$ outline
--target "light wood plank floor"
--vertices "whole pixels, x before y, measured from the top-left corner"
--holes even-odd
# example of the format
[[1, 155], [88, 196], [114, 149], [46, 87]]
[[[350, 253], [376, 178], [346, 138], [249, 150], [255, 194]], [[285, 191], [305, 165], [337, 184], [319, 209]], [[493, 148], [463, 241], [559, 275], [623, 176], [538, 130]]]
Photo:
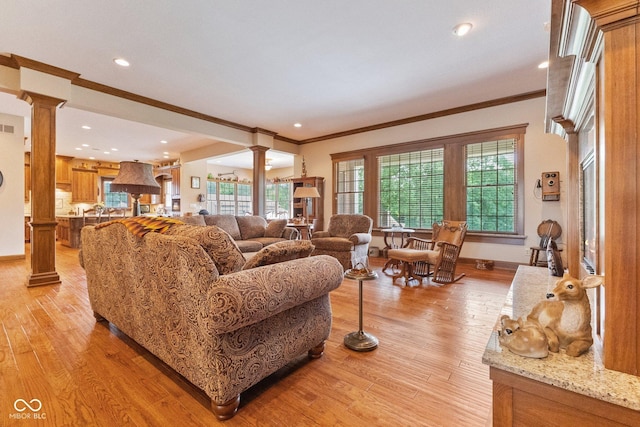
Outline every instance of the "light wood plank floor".
[[[358, 329], [358, 284], [348, 279], [332, 294], [333, 328], [323, 358], [310, 361], [304, 356], [243, 394], [238, 414], [227, 422], [217, 422], [209, 410], [209, 400], [205, 395], [112, 326], [96, 323], [88, 302], [84, 272], [78, 263], [78, 251], [57, 245], [57, 269], [63, 285], [25, 288], [30, 261], [0, 261], [0, 424], [10, 426], [203, 426], [214, 425], [243, 426], [485, 426], [490, 415], [491, 387], [487, 367], [481, 364], [481, 356], [506, 296], [514, 272], [501, 270], [479, 271], [468, 265], [458, 267], [468, 275], [455, 284], [436, 287], [425, 285], [408, 289], [392, 284], [390, 278], [381, 273], [379, 280], [364, 282], [364, 329], [379, 338], [380, 346], [372, 352], [358, 353], [343, 347], [343, 335]], [[18, 412], [26, 407], [18, 398], [28, 402], [37, 398], [42, 404], [37, 421], [29, 409]], [[378, 257], [371, 262], [379, 272], [384, 260]]]

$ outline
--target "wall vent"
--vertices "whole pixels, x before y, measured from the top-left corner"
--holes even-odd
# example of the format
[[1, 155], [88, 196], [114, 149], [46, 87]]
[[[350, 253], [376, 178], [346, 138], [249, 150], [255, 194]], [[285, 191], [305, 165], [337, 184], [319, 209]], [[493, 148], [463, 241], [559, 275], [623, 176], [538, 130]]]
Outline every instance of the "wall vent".
[[10, 125], [4, 125], [0, 124], [0, 131], [4, 132], [5, 133], [9, 133], [13, 134], [15, 130], [14, 131], [14, 126]]

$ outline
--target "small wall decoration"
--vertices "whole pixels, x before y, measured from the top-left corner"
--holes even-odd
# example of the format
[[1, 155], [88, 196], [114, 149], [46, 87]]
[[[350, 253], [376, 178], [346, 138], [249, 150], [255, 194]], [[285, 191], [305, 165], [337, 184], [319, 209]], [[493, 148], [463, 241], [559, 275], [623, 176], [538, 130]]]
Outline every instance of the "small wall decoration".
[[199, 189], [200, 187], [200, 178], [196, 176], [192, 176], [191, 179], [191, 188], [195, 189]]

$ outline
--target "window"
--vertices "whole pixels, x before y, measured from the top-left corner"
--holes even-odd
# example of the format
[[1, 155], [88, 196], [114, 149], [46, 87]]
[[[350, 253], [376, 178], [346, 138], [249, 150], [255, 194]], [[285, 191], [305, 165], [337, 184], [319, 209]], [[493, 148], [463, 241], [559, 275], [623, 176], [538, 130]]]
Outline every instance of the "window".
[[111, 192], [110, 188], [114, 178], [102, 177], [102, 187], [103, 200], [106, 208], [129, 208], [129, 194], [122, 192]]
[[225, 181], [207, 180], [207, 186], [206, 205], [208, 211], [212, 214], [246, 215], [252, 213], [252, 184]]
[[443, 148], [383, 156], [378, 157], [379, 194], [378, 223], [379, 227], [388, 227], [399, 225], [410, 228], [430, 228], [434, 221], [442, 220], [444, 206], [443, 189], [444, 171]]
[[364, 184], [364, 159], [357, 159], [355, 160], [349, 160], [338, 162], [336, 166], [336, 178], [337, 188], [336, 192], [337, 200], [337, 214], [362, 214], [364, 208], [363, 204]]
[[466, 145], [466, 205], [468, 230], [473, 231], [503, 232], [512, 233], [516, 232], [516, 200], [517, 196], [516, 177], [516, 142], [515, 137], [501, 140], [484, 142]]
[[280, 218], [285, 218], [287, 219], [292, 217], [292, 182], [267, 182], [265, 188], [265, 201], [266, 215], [267, 219]]
[[334, 169], [334, 213], [362, 213], [374, 218], [374, 228], [384, 228], [399, 224], [416, 229], [431, 229], [432, 223], [444, 219], [467, 220], [470, 235], [477, 241], [508, 244], [521, 244], [524, 237], [523, 192], [524, 136], [527, 123], [500, 128], [332, 154]]

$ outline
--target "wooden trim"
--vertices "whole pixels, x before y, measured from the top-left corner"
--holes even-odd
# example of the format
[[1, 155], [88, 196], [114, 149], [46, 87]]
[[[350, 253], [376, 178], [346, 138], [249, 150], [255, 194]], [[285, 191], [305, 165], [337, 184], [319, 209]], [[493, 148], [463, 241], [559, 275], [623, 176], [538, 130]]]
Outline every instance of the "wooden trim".
[[465, 144], [484, 141], [496, 137], [508, 137], [526, 134], [526, 129], [530, 123], [523, 123], [514, 125], [502, 127], [437, 137], [395, 144], [360, 149], [351, 151], [335, 153], [330, 154], [332, 160], [337, 161], [348, 160], [357, 158], [361, 158], [366, 155], [378, 156], [403, 153], [407, 152], [434, 148], [448, 144]]
[[71, 84], [125, 99], [142, 104], [169, 111], [209, 122], [253, 133], [255, 128], [201, 113], [171, 104], [115, 88], [78, 77], [71, 81]]
[[0, 262], [5, 261], [23, 260], [26, 259], [26, 255], [24, 254], [20, 255], [14, 255], [0, 256]]
[[417, 116], [354, 129], [309, 139], [298, 141], [299, 144], [307, 144], [367, 132], [418, 122], [451, 115], [508, 104], [546, 96], [546, 89], [496, 99], [438, 111]]
[[81, 75], [78, 73], [74, 72], [57, 67], [27, 58], [12, 54], [12, 57], [19, 68], [25, 67], [30, 69], [48, 74], [66, 79], [72, 81]]

